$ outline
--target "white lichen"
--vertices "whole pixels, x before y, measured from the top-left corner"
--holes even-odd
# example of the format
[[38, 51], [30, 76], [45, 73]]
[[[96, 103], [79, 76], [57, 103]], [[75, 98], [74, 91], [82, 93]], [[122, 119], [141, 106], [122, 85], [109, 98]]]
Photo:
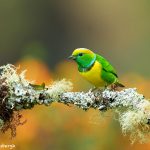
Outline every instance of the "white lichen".
[[[95, 104], [95, 94], [94, 96], [93, 92], [90, 91], [86, 93], [84, 92], [71, 92], [63, 93], [62, 97], [61, 95], [61, 100], [59, 101], [67, 103], [71, 103], [78, 106], [78, 107], [82, 107], [81, 108], [86, 110], [87, 109], [88, 109]], [[97, 106], [96, 104], [95, 109]]]
[[0, 80], [4, 80], [3, 84], [5, 84], [8, 86], [9, 90], [7, 98], [7, 102], [6, 107], [9, 109], [19, 110], [24, 109], [28, 109], [33, 107], [34, 105], [39, 104], [43, 104], [48, 105], [52, 102], [58, 99], [58, 97], [63, 93], [72, 90], [72, 84], [71, 82], [64, 79], [60, 81], [56, 81], [49, 85], [44, 89], [40, 90], [37, 90], [33, 87], [31, 85], [29, 81], [25, 79], [25, 73], [26, 71], [21, 72], [23, 73], [18, 74], [17, 71], [18, 68], [10, 64], [8, 64], [8, 65], [0, 67], [1, 71], [2, 70], [0, 78]]
[[112, 107], [130, 107], [135, 108], [138, 106], [136, 105], [144, 101], [145, 101], [144, 97], [143, 95], [138, 93], [136, 90], [136, 88], [127, 88], [129, 89], [125, 89], [121, 91], [111, 91], [110, 89], [106, 89], [103, 93], [103, 97], [107, 99], [115, 99], [115, 101], [109, 106]]
[[133, 144], [136, 141], [140, 141], [141, 143], [146, 141], [147, 140], [149, 135], [150, 135], [150, 128], [148, 124], [146, 123], [148, 122], [147, 119], [148, 116], [144, 112], [139, 110], [135, 111], [133, 111], [129, 110], [129, 111], [122, 113], [119, 115], [119, 120], [122, 130], [122, 131], [124, 135], [128, 135], [128, 134], [130, 135], [130, 139], [132, 142]]
[[46, 92], [50, 97], [56, 100], [58, 100], [59, 96], [63, 93], [70, 91], [73, 89], [72, 83], [71, 82], [66, 80], [67, 79], [61, 79], [63, 80], [53, 82], [52, 85], [47, 86], [48, 90]]
[[1, 71], [2, 69], [2, 72], [0, 78], [2, 79], [6, 79], [6, 82], [10, 85], [15, 82], [16, 83], [20, 83], [24, 85], [24, 86], [28, 86], [29, 85], [29, 81], [25, 79], [25, 72], [27, 71], [24, 71], [20, 74], [17, 73], [17, 69], [19, 69], [14, 66], [10, 64], [6, 64], [8, 65], [1, 66], [0, 69]]

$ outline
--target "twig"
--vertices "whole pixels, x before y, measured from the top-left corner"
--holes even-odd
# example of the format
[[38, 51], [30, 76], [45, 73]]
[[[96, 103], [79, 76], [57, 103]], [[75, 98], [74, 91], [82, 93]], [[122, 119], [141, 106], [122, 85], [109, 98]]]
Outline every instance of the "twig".
[[[25, 71], [20, 74], [16, 73], [17, 69], [12, 65], [8, 64], [8, 65], [0, 67], [1, 71], [0, 80], [0, 125], [1, 131], [6, 131], [9, 127], [13, 132], [14, 136], [16, 131], [16, 126], [21, 124], [20, 117], [16, 117], [15, 112], [19, 112], [20, 110], [33, 108], [36, 105], [44, 105], [49, 106], [52, 102], [56, 101], [60, 103], [63, 103], [67, 105], [72, 104], [84, 110], [87, 110], [91, 108], [97, 109], [104, 112], [110, 109], [114, 110], [118, 115], [118, 120], [121, 126], [123, 134], [129, 133], [131, 141], [134, 142], [138, 140], [142, 143], [146, 138], [147, 140], [150, 133], [150, 102], [142, 95], [137, 92], [135, 88], [131, 88], [125, 89], [121, 91], [114, 91], [110, 89], [98, 90], [95, 92], [90, 91], [88, 92], [70, 92], [72, 89], [72, 82], [64, 80], [54, 82], [54, 83], [41, 90], [38, 90], [31, 86], [30, 82], [25, 79], [24, 75]], [[12, 123], [14, 118], [18, 118], [15, 121], [15, 125]]]

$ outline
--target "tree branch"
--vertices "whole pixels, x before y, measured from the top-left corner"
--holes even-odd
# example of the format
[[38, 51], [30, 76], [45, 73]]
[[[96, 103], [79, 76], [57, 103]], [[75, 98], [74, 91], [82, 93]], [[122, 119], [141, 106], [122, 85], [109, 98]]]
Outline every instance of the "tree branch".
[[8, 65], [0, 67], [1, 71], [0, 80], [0, 127], [2, 132], [6, 131], [10, 128], [12, 132], [12, 136], [16, 135], [16, 126], [25, 123], [20, 121], [21, 115], [18, 114], [19, 111], [25, 109], [30, 109], [37, 105], [44, 105], [48, 106], [55, 101], [68, 105], [72, 104], [84, 110], [87, 110], [91, 108], [97, 109], [100, 111], [104, 112], [111, 109], [118, 114], [118, 120], [121, 126], [123, 134], [130, 133], [130, 138], [132, 142], [138, 140], [142, 143], [146, 138], [147, 140], [150, 133], [150, 102], [142, 95], [137, 92], [135, 88], [131, 88], [125, 89], [121, 91], [115, 91], [109, 88], [101, 90], [85, 92], [70, 92], [72, 89], [72, 83], [64, 79], [60, 81], [56, 81], [42, 90], [38, 90], [33, 87], [28, 80], [26, 80], [24, 76], [25, 72], [23, 72], [20, 74], [17, 73], [17, 69], [12, 65], [8, 64]]

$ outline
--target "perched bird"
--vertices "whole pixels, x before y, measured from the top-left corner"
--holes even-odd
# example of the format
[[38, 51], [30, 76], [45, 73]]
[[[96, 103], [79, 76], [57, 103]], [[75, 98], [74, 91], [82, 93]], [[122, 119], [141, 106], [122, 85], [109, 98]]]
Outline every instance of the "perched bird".
[[95, 53], [88, 49], [84, 48], [78, 48], [74, 50], [72, 54], [69, 58], [75, 60], [75, 61], [78, 65], [78, 70], [79, 72], [82, 76], [96, 87], [107, 87], [108, 85], [112, 85], [112, 87], [123, 87], [125, 86], [120, 83], [119, 83], [117, 74], [115, 70], [111, 64], [103, 57]]

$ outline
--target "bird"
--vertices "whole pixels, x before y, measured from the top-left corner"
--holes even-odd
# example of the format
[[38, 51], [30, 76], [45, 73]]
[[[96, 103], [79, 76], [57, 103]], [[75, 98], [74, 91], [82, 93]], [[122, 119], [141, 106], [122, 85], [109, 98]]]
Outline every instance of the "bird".
[[108, 87], [110, 84], [112, 88], [115, 89], [118, 87], [124, 87], [124, 85], [120, 83], [119, 82], [118, 76], [116, 71], [112, 65], [103, 57], [100, 55], [95, 53], [91, 50], [86, 48], [78, 48], [73, 51], [71, 56], [69, 56], [69, 59], [72, 59], [77, 63], [78, 67], [78, 71], [82, 77], [86, 79], [88, 81], [96, 87], [94, 88], [107, 87]]

